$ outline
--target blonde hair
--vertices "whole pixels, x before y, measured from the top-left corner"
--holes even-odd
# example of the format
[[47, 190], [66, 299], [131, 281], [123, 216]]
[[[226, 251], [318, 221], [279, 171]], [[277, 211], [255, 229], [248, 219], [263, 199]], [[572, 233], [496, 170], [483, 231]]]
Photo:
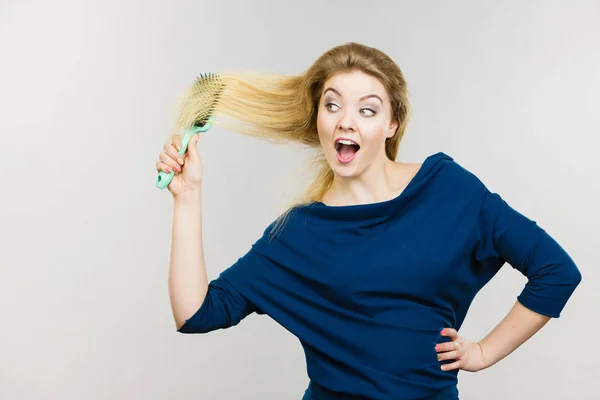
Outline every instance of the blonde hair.
[[272, 233], [280, 229], [293, 209], [321, 200], [333, 181], [334, 175], [322, 151], [317, 131], [317, 115], [324, 84], [333, 74], [357, 70], [374, 77], [380, 81], [387, 92], [391, 104], [392, 120], [399, 124], [394, 136], [385, 141], [385, 154], [391, 161], [396, 159], [400, 141], [405, 131], [410, 112], [407, 87], [402, 71], [390, 57], [378, 49], [357, 43], [351, 42], [330, 49], [322, 55], [301, 75], [292, 76], [243, 72], [211, 75], [209, 91], [197, 86], [191, 87], [183, 96], [176, 127], [176, 133], [200, 120], [205, 120], [208, 114], [212, 115], [214, 125], [224, 125], [233, 131], [276, 143], [299, 143], [317, 151], [312, 164], [315, 168], [312, 181], [305, 191], [292, 200], [275, 222]]

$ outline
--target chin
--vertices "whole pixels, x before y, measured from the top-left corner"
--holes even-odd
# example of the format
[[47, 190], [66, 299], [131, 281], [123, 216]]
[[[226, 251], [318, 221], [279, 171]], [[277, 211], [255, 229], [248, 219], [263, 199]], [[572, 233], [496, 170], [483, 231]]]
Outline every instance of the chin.
[[358, 165], [355, 160], [350, 163], [345, 164], [338, 161], [337, 156], [333, 161], [329, 163], [330, 168], [332, 169], [335, 174], [341, 177], [346, 178], [352, 177], [358, 175]]
[[333, 168], [334, 174], [342, 178], [351, 178], [357, 175], [355, 171], [354, 170], [350, 171], [348, 169], [342, 168]]

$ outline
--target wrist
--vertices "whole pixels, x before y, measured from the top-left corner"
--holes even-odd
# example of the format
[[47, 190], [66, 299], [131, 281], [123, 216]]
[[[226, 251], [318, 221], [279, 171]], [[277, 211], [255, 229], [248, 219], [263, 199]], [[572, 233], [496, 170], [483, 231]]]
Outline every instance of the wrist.
[[483, 339], [476, 343], [479, 347], [481, 354], [481, 359], [484, 365], [484, 369], [490, 367], [495, 364], [498, 360], [495, 359], [494, 352], [492, 348], [485, 342], [485, 339]]
[[174, 196], [174, 202], [178, 205], [196, 205], [201, 203], [202, 195], [201, 187], [186, 190]]

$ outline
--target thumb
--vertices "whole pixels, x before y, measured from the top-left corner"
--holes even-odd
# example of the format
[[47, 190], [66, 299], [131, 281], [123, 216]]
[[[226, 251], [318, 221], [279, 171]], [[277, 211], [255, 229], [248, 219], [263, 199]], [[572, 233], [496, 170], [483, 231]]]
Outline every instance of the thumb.
[[197, 145], [197, 143], [199, 139], [199, 134], [195, 134], [190, 140], [188, 144], [188, 152], [190, 160], [196, 161], [199, 159], [199, 155]]

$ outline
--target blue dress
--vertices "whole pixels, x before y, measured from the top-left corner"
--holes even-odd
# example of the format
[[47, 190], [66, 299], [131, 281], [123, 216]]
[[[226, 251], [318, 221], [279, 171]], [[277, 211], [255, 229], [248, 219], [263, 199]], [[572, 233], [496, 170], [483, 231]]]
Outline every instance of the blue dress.
[[460, 329], [474, 296], [506, 263], [529, 279], [516, 299], [526, 308], [557, 319], [581, 279], [580, 271], [565, 250], [538, 224], [517, 211], [447, 154], [440, 152], [428, 157], [402, 193], [391, 200], [363, 205], [331, 206], [318, 202], [295, 209], [283, 230], [273, 237], [268, 236], [274, 224], [269, 225], [244, 255], [211, 282], [204, 303], [178, 331], [182, 333], [205, 333], [234, 326], [251, 313], [266, 314], [299, 339], [305, 353], [308, 376], [311, 382], [304, 399], [457, 399], [457, 370], [443, 371], [434, 346], [449, 339], [439, 333], [444, 326]]

